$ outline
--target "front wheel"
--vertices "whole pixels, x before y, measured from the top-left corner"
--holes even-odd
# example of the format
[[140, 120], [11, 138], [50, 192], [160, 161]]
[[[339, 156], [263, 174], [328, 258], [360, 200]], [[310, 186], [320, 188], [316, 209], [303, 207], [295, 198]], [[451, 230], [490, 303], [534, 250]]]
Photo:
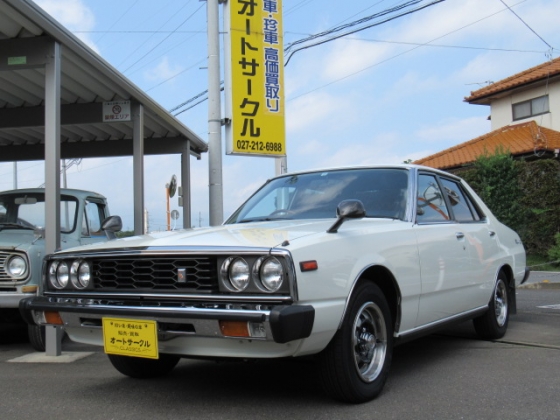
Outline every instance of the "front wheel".
[[45, 344], [45, 327], [36, 325], [28, 325], [28, 335], [29, 341], [31, 345], [36, 351], [41, 352], [45, 352], [46, 345]]
[[132, 378], [143, 379], [152, 378], [162, 376], [168, 373], [176, 366], [181, 357], [173, 355], [160, 354], [159, 359], [151, 359], [107, 354], [112, 365], [121, 373]]
[[393, 342], [393, 330], [391, 316], [387, 302], [382, 292], [376, 285], [369, 283], [362, 283], [356, 289], [353, 294], [341, 327], [327, 347], [321, 354], [319, 360], [320, 371], [324, 388], [328, 395], [343, 402], [358, 403], [368, 401], [379, 395], [387, 379], [392, 358]]
[[488, 311], [483, 315], [473, 320], [474, 327], [477, 333], [484, 339], [490, 340], [502, 338], [505, 334], [507, 330], [509, 318], [508, 287], [507, 280], [504, 274], [500, 272], [490, 301]]

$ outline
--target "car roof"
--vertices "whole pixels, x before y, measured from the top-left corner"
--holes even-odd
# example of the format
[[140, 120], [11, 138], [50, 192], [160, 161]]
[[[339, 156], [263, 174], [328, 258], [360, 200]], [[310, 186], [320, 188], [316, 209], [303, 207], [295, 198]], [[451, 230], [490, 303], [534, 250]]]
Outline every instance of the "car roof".
[[[83, 190], [75, 189], [67, 189], [61, 188], [60, 191], [61, 195], [67, 195], [74, 196], [80, 198], [84, 198], [91, 197], [95, 198], [106, 199], [106, 197], [101, 194], [95, 192]], [[0, 195], [15, 194], [33, 194], [40, 193], [44, 194], [45, 190], [44, 188], [26, 188], [24, 189], [18, 189], [12, 190], [0, 191]]]
[[403, 164], [385, 164], [369, 165], [347, 166], [323, 168], [290, 172], [273, 177], [270, 180], [287, 176], [299, 175], [333, 171], [348, 170], [377, 169], [401, 169], [423, 171], [427, 171], [455, 178], [460, 179], [458, 176], [438, 169], [421, 165], [401, 163]]

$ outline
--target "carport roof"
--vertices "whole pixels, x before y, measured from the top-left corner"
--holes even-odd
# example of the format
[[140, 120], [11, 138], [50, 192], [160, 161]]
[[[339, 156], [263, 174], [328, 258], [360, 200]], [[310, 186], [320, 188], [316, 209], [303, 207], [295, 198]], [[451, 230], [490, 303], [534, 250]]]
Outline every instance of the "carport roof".
[[197, 156], [208, 150], [206, 143], [71, 33], [30, 0], [0, 0], [0, 161], [43, 160], [45, 151], [44, 129], [45, 67], [33, 63], [45, 61], [43, 45], [57, 41], [61, 46], [61, 158], [122, 156], [133, 154], [133, 121], [104, 123], [102, 119], [103, 102], [118, 101], [129, 101], [142, 104], [144, 113], [145, 154], [159, 154], [182, 153], [190, 140], [190, 153]]

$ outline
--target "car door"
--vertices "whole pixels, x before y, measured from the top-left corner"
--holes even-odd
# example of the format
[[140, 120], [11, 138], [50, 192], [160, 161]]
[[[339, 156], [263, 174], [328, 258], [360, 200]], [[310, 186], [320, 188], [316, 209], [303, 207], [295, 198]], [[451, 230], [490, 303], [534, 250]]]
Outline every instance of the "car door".
[[85, 201], [82, 222], [82, 229], [81, 244], [83, 245], [98, 242], [106, 241], [107, 239], [104, 231], [102, 230], [101, 225], [104, 219], [108, 216], [107, 207], [103, 201], [93, 198], [89, 198]]
[[440, 181], [447, 196], [453, 218], [457, 223], [461, 232], [465, 235], [467, 248], [470, 256], [470, 276], [464, 279], [464, 289], [461, 297], [466, 301], [470, 302], [469, 306], [474, 309], [488, 303], [488, 292], [493, 286], [495, 279], [497, 266], [496, 262], [499, 250], [496, 232], [492, 230], [486, 218], [475, 202], [458, 180], [441, 177]]
[[417, 208], [416, 223], [413, 230], [416, 235], [420, 262], [421, 280], [422, 284], [417, 322], [417, 326], [421, 326], [447, 318], [469, 309], [470, 303], [462, 299], [461, 295], [465, 286], [465, 279], [473, 276], [470, 260], [470, 255], [466, 236], [461, 226], [454, 221], [442, 187], [436, 175], [428, 172], [419, 172], [417, 182]]

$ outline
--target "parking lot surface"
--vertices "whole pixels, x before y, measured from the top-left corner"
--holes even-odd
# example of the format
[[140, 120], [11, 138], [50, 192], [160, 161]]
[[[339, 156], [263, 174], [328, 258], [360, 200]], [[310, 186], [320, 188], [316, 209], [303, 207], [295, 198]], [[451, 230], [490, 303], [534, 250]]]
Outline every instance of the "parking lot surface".
[[220, 362], [183, 360], [167, 377], [149, 380], [136, 380], [121, 375], [112, 367], [101, 349], [65, 341], [62, 347], [64, 354], [77, 352], [85, 357], [68, 363], [56, 362], [17, 362], [33, 352], [20, 328], [3, 326], [0, 332], [0, 416], [3, 420], [30, 419], [135, 419], [339, 419], [559, 419], [560, 407], [560, 288], [548, 287], [518, 289], [518, 314], [511, 318], [508, 333], [498, 343], [478, 340], [469, 322], [419, 340], [396, 347], [391, 373], [384, 391], [376, 400], [360, 405], [342, 404], [323, 396], [313, 360], [291, 360], [248, 362]]

